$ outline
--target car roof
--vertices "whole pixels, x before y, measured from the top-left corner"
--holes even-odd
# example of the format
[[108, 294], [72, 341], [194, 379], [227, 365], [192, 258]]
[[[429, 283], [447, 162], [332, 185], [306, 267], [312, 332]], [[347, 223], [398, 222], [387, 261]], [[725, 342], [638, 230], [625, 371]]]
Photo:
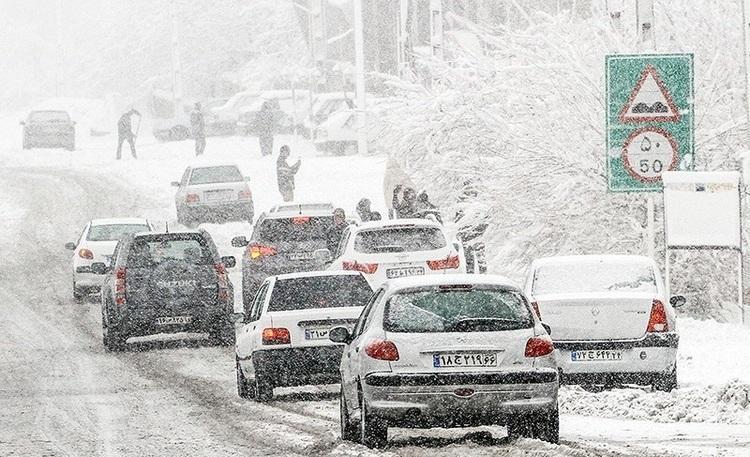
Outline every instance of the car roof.
[[329, 202], [289, 202], [273, 206], [268, 212], [266, 212], [262, 215], [268, 218], [281, 218], [299, 216], [331, 216], [333, 212], [334, 208], [333, 204]]
[[128, 218], [105, 218], [93, 219], [89, 222], [92, 226], [107, 225], [148, 225], [148, 220], [144, 218], [126, 217]]
[[444, 227], [437, 222], [426, 219], [415, 218], [411, 219], [390, 219], [366, 222], [357, 226], [357, 231], [372, 229], [400, 227], [434, 227], [442, 229]]
[[283, 280], [305, 278], [312, 277], [335, 276], [358, 276], [362, 277], [362, 274], [356, 271], [347, 271], [343, 270], [333, 271], [327, 271], [318, 271], [300, 272], [278, 275], [274, 276], [276, 281]]
[[629, 262], [653, 265], [654, 263], [653, 259], [645, 256], [637, 255], [616, 255], [607, 254], [603, 255], [580, 255], [554, 256], [539, 258], [532, 262], [536, 266], [562, 264], [588, 263], [595, 262]]
[[237, 165], [233, 163], [209, 163], [203, 164], [197, 163], [199, 164], [193, 164], [188, 167], [188, 168], [195, 169], [212, 168], [225, 167], [233, 167], [239, 169], [238, 165]]
[[143, 236], [150, 236], [157, 237], [162, 235], [185, 234], [194, 234], [202, 236], [206, 235], [208, 233], [203, 229], [183, 229], [171, 230], [167, 231], [163, 230], [150, 232], [146, 231], [134, 233], [132, 237], [137, 238]]
[[446, 285], [497, 286], [521, 289], [516, 283], [505, 277], [497, 275], [459, 274], [445, 274], [443, 275], [433, 275], [415, 276], [388, 280], [383, 284], [388, 292], [395, 292], [406, 289]]

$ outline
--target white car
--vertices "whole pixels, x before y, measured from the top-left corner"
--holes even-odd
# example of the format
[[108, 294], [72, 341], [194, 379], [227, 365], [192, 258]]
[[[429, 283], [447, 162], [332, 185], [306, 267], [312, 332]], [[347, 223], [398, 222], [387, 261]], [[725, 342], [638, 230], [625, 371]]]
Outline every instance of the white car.
[[140, 218], [118, 218], [116, 219], [94, 219], [87, 224], [76, 242], [70, 242], [65, 244], [66, 249], [74, 251], [72, 258], [72, 286], [73, 296], [76, 301], [81, 301], [89, 294], [99, 292], [102, 284], [103, 276], [91, 272], [91, 265], [96, 262], [102, 262], [109, 267], [116, 244], [122, 237], [131, 233], [153, 231], [153, 226], [148, 220]]
[[238, 396], [245, 398], [251, 397], [258, 401], [269, 401], [273, 395], [273, 388], [339, 382], [339, 368], [343, 346], [331, 342], [328, 338], [329, 329], [337, 326], [354, 327], [364, 305], [373, 292], [361, 274], [353, 272], [322, 272], [318, 271], [274, 276], [267, 278], [259, 289], [252, 303], [245, 305], [244, 324], [238, 331], [236, 341], [236, 367]]
[[674, 308], [686, 303], [683, 296], [668, 297], [656, 263], [647, 257], [628, 255], [551, 257], [535, 260], [530, 267], [525, 289], [540, 317], [550, 327], [563, 382], [576, 383], [629, 383], [653, 386], [657, 390], [670, 391], [677, 387], [677, 351], [679, 339]]
[[343, 326], [330, 331], [330, 340], [346, 344], [341, 364], [341, 385], [340, 406], [342, 438], [378, 448], [386, 443], [388, 427], [454, 427], [492, 425], [506, 425], [510, 436], [527, 436], [557, 443], [559, 434], [558, 396], [558, 374], [554, 358], [552, 341], [520, 289], [504, 278], [482, 275], [465, 274], [401, 279], [385, 282], [366, 305], [353, 333]]
[[331, 255], [335, 260], [330, 264], [329, 270], [350, 270], [363, 272], [372, 285], [376, 287], [388, 279], [409, 276], [418, 276], [431, 274], [466, 273], [466, 262], [459, 243], [450, 241], [441, 224], [430, 220], [420, 219], [397, 219], [363, 223], [358, 226], [349, 226], [345, 230], [337, 250]]
[[252, 193], [248, 184], [249, 178], [243, 176], [238, 167], [233, 164], [213, 165], [190, 166], [186, 168], [180, 181], [170, 183], [178, 189], [175, 195], [175, 201], [178, 223], [188, 226], [205, 221], [216, 221], [237, 220], [252, 222], [254, 217], [254, 207]]

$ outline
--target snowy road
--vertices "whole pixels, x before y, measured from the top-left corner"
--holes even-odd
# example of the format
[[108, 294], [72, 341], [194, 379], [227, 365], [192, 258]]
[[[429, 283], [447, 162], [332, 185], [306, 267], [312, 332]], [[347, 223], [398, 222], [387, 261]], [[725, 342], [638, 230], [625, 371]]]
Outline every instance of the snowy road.
[[[97, 303], [74, 304], [70, 294], [69, 255], [61, 246], [72, 239], [89, 218], [110, 215], [142, 215], [157, 219], [175, 219], [169, 181], [176, 179], [189, 159], [189, 143], [145, 146], [141, 152], [143, 161], [110, 163], [111, 143], [86, 145], [77, 152], [4, 150], [5, 167], [0, 170], [3, 194], [1, 211], [6, 222], [0, 230], [0, 283], [0, 349], [0, 455], [367, 455], [371, 450], [339, 441], [335, 387], [278, 390], [278, 400], [264, 406], [236, 397], [232, 349], [170, 343], [140, 345], [141, 350], [110, 354], [101, 347], [100, 309]], [[504, 455], [549, 456], [750, 455], [750, 432], [748, 425], [662, 423], [572, 415], [562, 415], [560, 447], [531, 440], [508, 442], [502, 427], [473, 430], [396, 431], [392, 444], [382, 455]], [[381, 195], [383, 158], [322, 158], [307, 152], [303, 156], [299, 190], [314, 199], [330, 199], [350, 210], [360, 197]], [[261, 158], [244, 139], [219, 139], [220, 158], [237, 162], [252, 176], [257, 211], [265, 209], [276, 199], [271, 160]], [[230, 236], [249, 228], [244, 224], [208, 227], [226, 254], [239, 254], [227, 247]], [[233, 281], [239, 286], [237, 271]]]

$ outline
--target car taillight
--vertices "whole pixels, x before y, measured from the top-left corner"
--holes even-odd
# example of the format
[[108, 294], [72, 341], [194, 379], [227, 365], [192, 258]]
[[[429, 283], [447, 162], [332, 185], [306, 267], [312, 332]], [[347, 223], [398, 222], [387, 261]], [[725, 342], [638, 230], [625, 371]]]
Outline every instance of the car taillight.
[[290, 344], [290, 334], [288, 329], [284, 328], [264, 328], [262, 334], [262, 343], [265, 345]]
[[243, 190], [238, 192], [238, 199], [241, 200], [249, 200], [252, 198], [252, 194], [250, 190]]
[[373, 274], [377, 271], [378, 267], [378, 263], [359, 263], [355, 261], [343, 261], [343, 270], [350, 270], [357, 271], [369, 274]]
[[188, 203], [195, 203], [200, 201], [200, 198], [198, 194], [187, 194], [185, 198], [187, 204]]
[[118, 267], [115, 271], [115, 303], [119, 306], [124, 306], [126, 303], [126, 267]]
[[298, 216], [292, 218], [292, 223], [295, 225], [301, 225], [306, 224], [310, 221], [310, 217], [308, 216]]
[[253, 260], [263, 257], [268, 256], [272, 256], [277, 254], [277, 250], [274, 246], [270, 246], [255, 244], [253, 244], [248, 246], [247, 250], [249, 254], [249, 257]]
[[92, 260], [94, 256], [92, 251], [88, 249], [84, 248], [81, 248], [78, 253], [79, 257], [85, 259]]
[[666, 312], [664, 305], [660, 300], [653, 300], [648, 324], [647, 329], [647, 333], [665, 332], [669, 331]]
[[528, 340], [525, 349], [525, 356], [530, 358], [544, 356], [549, 354], [553, 352], [554, 348], [552, 341], [550, 339], [542, 337], [533, 337]]
[[541, 315], [538, 303], [536, 302], [531, 302], [531, 305], [533, 310], [537, 317], [541, 320]]
[[432, 270], [438, 270], [455, 269], [459, 267], [460, 261], [458, 255], [454, 256], [448, 256], [447, 258], [438, 260], [428, 261], [427, 262], [428, 267]]
[[380, 360], [389, 361], [395, 361], [399, 360], [399, 353], [397, 347], [393, 342], [387, 340], [373, 339], [365, 348], [365, 352], [369, 357]]
[[229, 302], [229, 297], [228, 278], [226, 268], [223, 263], [214, 263], [214, 268], [217, 278], [218, 290], [218, 300], [222, 302]]

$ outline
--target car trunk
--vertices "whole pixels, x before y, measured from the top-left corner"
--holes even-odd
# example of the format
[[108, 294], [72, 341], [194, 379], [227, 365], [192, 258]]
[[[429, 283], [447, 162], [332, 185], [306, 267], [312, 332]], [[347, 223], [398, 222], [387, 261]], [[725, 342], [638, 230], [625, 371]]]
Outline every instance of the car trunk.
[[290, 331], [291, 347], [327, 346], [336, 344], [329, 340], [328, 333], [332, 328], [341, 326], [346, 327], [351, 331], [354, 327], [362, 310], [362, 306], [354, 306], [350, 307], [320, 308], [278, 312], [272, 313], [270, 317], [272, 326], [286, 328]]
[[[424, 275], [432, 272], [426, 262], [447, 259], [452, 253], [448, 247], [438, 249], [425, 251], [399, 252], [384, 252], [373, 254], [357, 253], [357, 261], [360, 263], [372, 263], [378, 265], [378, 272], [382, 274], [388, 279], [406, 276]], [[456, 271], [455, 269], [446, 272]], [[446, 270], [438, 270], [442, 272]]]
[[216, 306], [218, 293], [218, 285], [216, 273], [213, 265], [196, 265], [181, 261], [168, 261], [157, 265], [132, 268], [127, 268], [126, 285], [126, 291], [128, 304], [133, 307], [146, 309], [153, 312], [155, 316], [167, 316], [188, 315], [195, 311], [209, 307]]
[[206, 204], [213, 204], [237, 201], [239, 192], [246, 189], [246, 185], [244, 181], [226, 182], [196, 185], [191, 183], [188, 188], [190, 193], [198, 193], [200, 198], [200, 202]]

